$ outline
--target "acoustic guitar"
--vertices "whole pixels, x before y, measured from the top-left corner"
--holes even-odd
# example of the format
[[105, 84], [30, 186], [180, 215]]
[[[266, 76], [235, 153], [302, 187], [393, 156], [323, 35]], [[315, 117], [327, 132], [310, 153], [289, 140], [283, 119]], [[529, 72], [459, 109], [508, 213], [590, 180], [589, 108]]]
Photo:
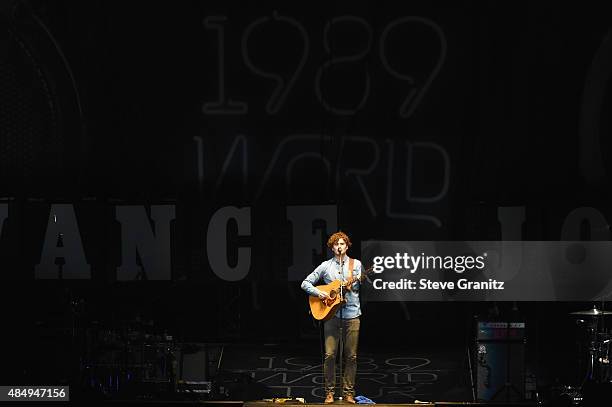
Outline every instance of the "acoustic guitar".
[[338, 308], [345, 303], [344, 295], [341, 295], [346, 291], [350, 291], [350, 288], [355, 281], [363, 281], [367, 275], [371, 273], [374, 267], [370, 267], [361, 273], [360, 278], [351, 278], [345, 283], [343, 283], [339, 280], [335, 280], [328, 284], [324, 285], [314, 286], [318, 289], [328, 294], [330, 298], [325, 300], [321, 299], [317, 296], [309, 296], [309, 303], [312, 316], [317, 320], [326, 321], [332, 318], [335, 314]]

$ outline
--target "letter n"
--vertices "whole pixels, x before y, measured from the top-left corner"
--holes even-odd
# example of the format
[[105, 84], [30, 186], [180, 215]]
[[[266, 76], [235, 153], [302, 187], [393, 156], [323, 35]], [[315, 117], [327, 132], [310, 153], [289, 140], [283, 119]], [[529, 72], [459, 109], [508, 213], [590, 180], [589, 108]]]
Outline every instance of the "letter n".
[[[144, 206], [125, 205], [116, 207], [116, 217], [121, 226], [121, 265], [117, 270], [117, 280], [136, 280], [141, 272], [147, 280], [171, 280], [171, 222], [175, 217], [175, 205], [151, 205], [151, 216], [153, 229]], [[137, 255], [140, 255], [140, 266], [137, 262]]]

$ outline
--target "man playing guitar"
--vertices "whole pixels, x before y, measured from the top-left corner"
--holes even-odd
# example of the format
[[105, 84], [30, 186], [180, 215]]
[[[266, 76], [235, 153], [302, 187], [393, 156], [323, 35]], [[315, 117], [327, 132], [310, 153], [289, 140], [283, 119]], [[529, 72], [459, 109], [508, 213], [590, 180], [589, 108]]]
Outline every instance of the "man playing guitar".
[[335, 360], [341, 333], [343, 342], [345, 367], [342, 378], [343, 400], [349, 403], [355, 403], [355, 382], [357, 362], [357, 351], [361, 312], [359, 296], [360, 282], [362, 274], [362, 266], [359, 260], [349, 258], [346, 254], [351, 245], [350, 238], [344, 233], [340, 231], [331, 235], [326, 245], [333, 251], [334, 257], [322, 263], [304, 279], [301, 285], [302, 289], [312, 296], [318, 297], [323, 301], [331, 301], [330, 295], [313, 285], [322, 280], [326, 285], [336, 280], [340, 280], [344, 302], [338, 309], [333, 317], [324, 322], [325, 352], [323, 365], [326, 396], [325, 403], [334, 403], [335, 373]]

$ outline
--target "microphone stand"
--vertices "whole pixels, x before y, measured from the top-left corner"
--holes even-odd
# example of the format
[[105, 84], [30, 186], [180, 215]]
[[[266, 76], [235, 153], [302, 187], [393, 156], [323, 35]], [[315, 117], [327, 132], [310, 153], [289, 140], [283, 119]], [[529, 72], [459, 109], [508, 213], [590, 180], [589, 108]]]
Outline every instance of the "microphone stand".
[[[341, 280], [340, 289], [341, 301], [342, 303], [340, 309], [340, 331], [339, 329], [340, 337], [339, 345], [340, 367], [340, 386], [342, 387], [342, 391], [344, 391], [343, 386], [343, 368], [344, 346], [344, 340], [343, 331], [344, 327], [343, 310], [345, 302], [343, 281], [344, 279], [344, 253], [341, 251], [339, 251], [340, 255], [340, 268]], [[343, 400], [344, 393], [341, 398]]]

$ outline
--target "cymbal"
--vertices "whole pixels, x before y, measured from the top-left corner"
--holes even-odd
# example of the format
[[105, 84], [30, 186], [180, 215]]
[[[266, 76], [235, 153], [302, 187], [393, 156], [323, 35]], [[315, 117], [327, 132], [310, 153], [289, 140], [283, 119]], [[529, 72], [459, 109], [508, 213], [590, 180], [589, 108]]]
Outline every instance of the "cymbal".
[[593, 308], [593, 309], [586, 310], [582, 311], [571, 312], [570, 315], [592, 316], [608, 315], [612, 315], [612, 311], [605, 311]]

